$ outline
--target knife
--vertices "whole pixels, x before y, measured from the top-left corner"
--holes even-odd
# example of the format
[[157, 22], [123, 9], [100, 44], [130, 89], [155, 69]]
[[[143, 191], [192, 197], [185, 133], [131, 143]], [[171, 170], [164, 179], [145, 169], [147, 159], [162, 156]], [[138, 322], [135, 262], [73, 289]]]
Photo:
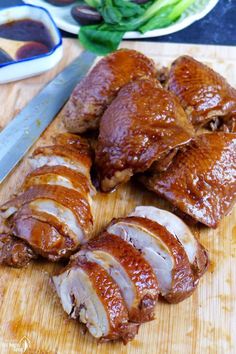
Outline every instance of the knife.
[[26, 106], [6, 127], [0, 134], [0, 183], [1, 183], [26, 153], [52, 121], [69, 97], [76, 84], [84, 77], [97, 56], [89, 52], [85, 51], [78, 57], [41, 90]]

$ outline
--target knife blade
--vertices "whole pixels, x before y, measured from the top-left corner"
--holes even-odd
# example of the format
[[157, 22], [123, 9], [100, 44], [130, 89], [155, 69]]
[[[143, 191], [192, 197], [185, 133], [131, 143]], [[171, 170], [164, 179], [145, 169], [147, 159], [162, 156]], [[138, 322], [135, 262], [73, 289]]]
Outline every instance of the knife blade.
[[52, 121], [69, 97], [76, 84], [84, 77], [93, 63], [96, 57], [94, 54], [85, 51], [78, 57], [43, 88], [9, 124], [0, 132], [0, 184], [22, 158]]

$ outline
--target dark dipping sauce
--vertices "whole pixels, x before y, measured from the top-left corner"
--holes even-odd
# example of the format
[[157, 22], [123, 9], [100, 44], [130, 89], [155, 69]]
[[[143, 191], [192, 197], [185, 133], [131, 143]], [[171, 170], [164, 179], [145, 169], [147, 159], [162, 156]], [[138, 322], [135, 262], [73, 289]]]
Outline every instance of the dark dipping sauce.
[[[1, 46], [1, 38], [30, 42], [33, 42], [22, 46], [17, 52], [17, 60], [25, 59], [30, 58], [50, 52], [54, 46], [54, 44], [50, 33], [48, 29], [42, 22], [29, 19], [19, 20], [10, 22], [0, 25], [0, 48]], [[7, 55], [4, 51], [0, 50], [0, 65], [9, 62], [14, 60]]]

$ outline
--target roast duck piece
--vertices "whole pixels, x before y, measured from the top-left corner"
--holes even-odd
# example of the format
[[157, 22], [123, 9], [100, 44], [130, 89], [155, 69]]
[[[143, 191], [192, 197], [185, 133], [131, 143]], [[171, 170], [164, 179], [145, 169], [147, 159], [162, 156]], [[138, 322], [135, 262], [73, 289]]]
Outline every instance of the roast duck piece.
[[136, 208], [130, 216], [113, 220], [108, 226], [106, 230], [97, 237], [92, 239], [79, 250], [75, 255], [71, 256], [68, 266], [57, 275], [53, 277], [55, 287], [64, 309], [73, 319], [77, 319], [84, 324], [93, 336], [102, 340], [111, 340], [120, 339], [125, 343], [135, 336], [141, 323], [154, 319], [154, 309], [159, 296], [171, 303], [178, 303], [192, 294], [208, 265], [208, 256], [206, 251], [181, 219], [169, 212], [152, 207], [141, 206]]
[[96, 152], [96, 162], [99, 174], [101, 190], [106, 192], [111, 190], [121, 183], [128, 181], [133, 174], [147, 170], [155, 161], [159, 162], [163, 160], [168, 160], [168, 165], [179, 147], [189, 142], [194, 134], [194, 130], [178, 100], [174, 95], [163, 88], [157, 80], [151, 79], [141, 79], [131, 82], [122, 88], [116, 97], [107, 109], [101, 119], [98, 142]]
[[184, 150], [178, 152], [169, 168], [163, 172], [153, 170], [141, 179], [147, 188], [155, 192], [160, 196], [165, 198], [169, 201], [182, 212], [187, 214], [195, 220], [213, 228], [217, 227], [221, 219], [230, 212], [235, 202], [236, 196], [236, 134], [232, 133], [224, 133], [215, 132], [196, 136]]
[[35, 150], [30, 160], [32, 171], [28, 174], [18, 195], [0, 207], [2, 233], [0, 237], [0, 263], [20, 267], [25, 265], [33, 258], [39, 255], [54, 261], [68, 257], [77, 250], [80, 245], [86, 242], [90, 238], [93, 222], [91, 207], [91, 196], [93, 189], [90, 178], [91, 159], [89, 146], [86, 140], [71, 134], [60, 134], [55, 139], [55, 145], [39, 147]]
[[81, 133], [89, 129], [97, 129], [99, 126], [99, 122], [102, 115], [110, 103], [116, 96], [121, 87], [134, 80], [142, 77], [151, 78], [155, 78], [157, 74], [154, 63], [153, 61], [145, 56], [141, 53], [134, 50], [125, 49], [121, 49], [105, 57], [99, 61], [91, 71], [75, 88], [65, 108], [64, 119], [65, 125], [68, 131]]
[[178, 97], [190, 120], [196, 128], [207, 125], [212, 121], [212, 128], [215, 129], [222, 128], [227, 131], [236, 132], [236, 90], [228, 84], [228, 83], [223, 77], [207, 66], [189, 56], [180, 56], [172, 65], [168, 77], [167, 87], [171, 91]]

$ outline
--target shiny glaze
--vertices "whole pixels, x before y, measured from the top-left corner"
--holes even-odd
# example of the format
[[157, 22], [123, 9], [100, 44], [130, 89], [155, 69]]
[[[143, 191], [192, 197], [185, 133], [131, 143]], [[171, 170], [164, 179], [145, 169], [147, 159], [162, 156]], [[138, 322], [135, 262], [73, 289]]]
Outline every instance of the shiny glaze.
[[208, 256], [208, 252], [202, 245], [199, 240], [185, 223], [178, 217], [174, 214], [166, 210], [165, 210], [150, 206], [139, 206], [128, 216], [136, 216], [143, 217], [158, 223], [165, 227], [182, 245], [185, 250], [187, 255], [194, 275], [197, 279], [201, 277], [207, 270], [209, 261]]
[[162, 173], [157, 173], [153, 172], [150, 176], [143, 177], [144, 184], [159, 195], [166, 198], [183, 212], [189, 215], [194, 219], [210, 227], [216, 228], [223, 217], [229, 213], [233, 206], [236, 196], [236, 134], [230, 133], [211, 133], [197, 136], [185, 150], [179, 152], [168, 170]]
[[187, 111], [189, 118], [195, 127], [204, 126], [211, 120], [214, 118], [221, 117], [227, 124], [236, 114], [236, 90], [229, 85], [223, 77], [202, 63], [188, 56], [181, 56], [172, 65], [169, 75], [168, 87], [172, 92], [176, 94], [185, 110]]
[[113, 280], [110, 276], [102, 267], [95, 263], [86, 261], [82, 262], [76, 258], [68, 267], [72, 266], [80, 267], [86, 272], [89, 278], [92, 283], [93, 287], [102, 303], [106, 311], [108, 320], [110, 325], [110, 329], [109, 334], [105, 337], [101, 339], [106, 340], [111, 340], [122, 339], [124, 343], [126, 343], [133, 338], [136, 333], [138, 329], [138, 325], [136, 324], [129, 323], [128, 312], [118, 286]]
[[[85, 196], [89, 194], [90, 188], [88, 179], [85, 176], [78, 172], [74, 170], [68, 168], [64, 166], [44, 166], [42, 167], [37, 169], [32, 171], [32, 172], [27, 175], [23, 185], [23, 189], [27, 189], [32, 186], [36, 184], [47, 184], [47, 180], [52, 178], [52, 176], [61, 176], [66, 178], [71, 182], [74, 187], [80, 189], [83, 196]], [[37, 179], [38, 178], [39, 178], [38, 183], [36, 183]]]
[[31, 187], [21, 194], [15, 198], [4, 204], [1, 208], [1, 210], [5, 210], [9, 207], [13, 206], [19, 209], [24, 205], [32, 201], [39, 199], [47, 199], [52, 200], [59, 203], [65, 207], [71, 210], [76, 217], [79, 224], [83, 229], [86, 236], [88, 236], [91, 231], [92, 225], [92, 217], [89, 203], [83, 196], [82, 194], [74, 190], [69, 189], [61, 186], [47, 185], [37, 185]]
[[172, 270], [172, 287], [169, 293], [163, 296], [168, 302], [173, 303], [177, 303], [181, 301], [190, 296], [195, 289], [197, 285], [198, 281], [193, 275], [189, 261], [186, 253], [184, 249], [180, 243], [172, 234], [168, 232], [166, 228], [156, 222], [150, 220], [145, 218], [137, 217], [128, 217], [124, 218], [120, 218], [116, 219], [111, 223], [125, 223], [133, 225], [137, 228], [137, 233], [140, 228], [155, 238], [159, 238], [165, 245], [168, 249], [174, 263], [174, 266]]
[[35, 253], [47, 258], [52, 261], [57, 261], [62, 258], [67, 257], [71, 254], [71, 249], [73, 249], [73, 245], [70, 239], [65, 237], [53, 226], [47, 222], [43, 222], [33, 217], [28, 217], [26, 218], [22, 217], [20, 218], [15, 218], [13, 226], [12, 233], [26, 241], [32, 248], [35, 252]]
[[[74, 318], [79, 318], [81, 306], [86, 312], [86, 307], [83, 307], [83, 294], [81, 294], [75, 279], [65, 286], [64, 280], [75, 270], [83, 270], [88, 276], [92, 286], [87, 294], [88, 298], [95, 302], [95, 295], [97, 295], [106, 313], [109, 324], [109, 332], [107, 335], [107, 326], [104, 337], [98, 337], [103, 340], [114, 340], [121, 339], [125, 343], [130, 340], [132, 340], [137, 333], [140, 323], [140, 317], [137, 324], [137, 320], [132, 316], [136, 313], [128, 312], [125, 302], [122, 295], [123, 293], [105, 268], [96, 262], [86, 259], [86, 253], [101, 251], [100, 257], [103, 251], [113, 256], [125, 270], [131, 280], [137, 291], [137, 306], [140, 307], [140, 315], [142, 312], [142, 303], [138, 302], [142, 299], [146, 301], [145, 305], [152, 307], [150, 314], [153, 310], [153, 297], [150, 302], [149, 291], [153, 289], [157, 298], [158, 290], [158, 283], [155, 279], [154, 271], [147, 261], [144, 260], [140, 250], [136, 250], [131, 243], [124, 241], [120, 236], [104, 232], [84, 245], [79, 252], [71, 256], [69, 264], [56, 275], [53, 280], [62, 303], [64, 310]], [[112, 220], [108, 227], [117, 223], [129, 224], [133, 226], [137, 229], [137, 234], [141, 229], [153, 238], [158, 238], [165, 249], [167, 248], [173, 259], [174, 266], [172, 270], [172, 289], [165, 295], [165, 299], [171, 303], [176, 303], [181, 301], [190, 296], [197, 285], [199, 280], [193, 273], [190, 262], [184, 249], [181, 244], [173, 234], [169, 233], [165, 227], [155, 222], [142, 217], [125, 217]], [[83, 315], [87, 326], [94, 321], [93, 315], [88, 316], [88, 312]], [[70, 299], [73, 301], [73, 292], [76, 293], [77, 300], [72, 303]], [[99, 326], [104, 322], [101, 315], [99, 322]], [[153, 316], [147, 316], [145, 320], [151, 320]], [[101, 314], [101, 308], [97, 307], [97, 314], [99, 309]], [[142, 314], [148, 315], [148, 312]], [[98, 258], [99, 252], [96, 253]]]
[[57, 261], [61, 258], [68, 258], [78, 247], [78, 237], [69, 229], [67, 224], [60, 221], [54, 216], [48, 213], [36, 210], [29, 202], [23, 206], [18, 211], [9, 222], [13, 234], [27, 241], [28, 244], [33, 248], [35, 252], [53, 261]]
[[158, 298], [159, 291], [156, 277], [151, 267], [134, 247], [119, 237], [105, 232], [104, 232], [97, 238], [93, 239], [82, 248], [82, 251], [87, 250], [92, 251], [101, 250], [110, 254], [118, 261], [123, 268], [133, 284], [135, 291], [135, 297], [133, 305], [129, 312], [129, 319], [135, 322], [142, 322], [151, 320], [154, 316], [154, 307]]
[[32, 259], [37, 258], [32, 249], [23, 241], [6, 234], [0, 234], [0, 264], [6, 265], [14, 267], [18, 267], [20, 268], [26, 266]]
[[55, 155], [59, 156], [64, 157], [72, 161], [73, 161], [74, 164], [78, 163], [83, 165], [88, 169], [90, 169], [91, 165], [91, 160], [88, 156], [84, 154], [84, 152], [74, 148], [73, 146], [53, 145], [52, 146], [48, 146], [40, 147], [35, 150], [33, 154], [33, 157], [39, 155], [45, 155], [50, 156]]
[[126, 170], [130, 171], [130, 176], [135, 173], [144, 171], [150, 167], [152, 163], [164, 157], [173, 149], [188, 142], [192, 138], [193, 132], [193, 128], [180, 104], [173, 94], [162, 88], [157, 80], [141, 79], [130, 83], [121, 89], [117, 97], [111, 104], [106, 111], [103, 116], [100, 123], [100, 131], [96, 153], [96, 162], [99, 170], [101, 181], [101, 190], [108, 191], [115, 187], [120, 183], [125, 182], [128, 178], [122, 177], [117, 181], [114, 177], [114, 183], [111, 179], [119, 173]]
[[33, 156], [36, 156], [40, 154], [51, 155], [58, 155], [69, 159], [84, 165], [88, 170], [92, 167], [91, 153], [91, 149], [89, 144], [87, 140], [77, 135], [68, 133], [61, 133], [54, 137], [54, 145], [41, 147], [38, 148], [34, 151]]
[[90, 157], [91, 153], [90, 145], [89, 144], [87, 140], [78, 135], [69, 133], [62, 133], [57, 135], [53, 138], [55, 145], [58, 145], [71, 146], [75, 148], [80, 150], [80, 152], [82, 152]]
[[64, 119], [67, 130], [74, 132], [83, 132], [89, 129], [96, 129], [99, 125], [99, 120], [107, 107], [115, 97], [120, 89], [122, 87], [131, 81], [141, 77], [156, 77], [156, 70], [153, 61], [145, 56], [141, 53], [134, 50], [125, 49], [121, 49], [101, 59], [84, 80], [76, 86], [65, 109]]
[[[90, 194], [93, 190], [90, 178], [90, 168], [92, 163], [90, 147], [86, 140], [71, 134], [60, 134], [54, 140], [56, 145], [48, 146], [36, 149], [33, 155], [37, 157], [38, 153], [44, 157], [51, 154], [57, 158], [58, 155], [68, 157], [72, 165], [83, 166], [84, 174], [62, 165], [49, 166], [45, 165], [30, 172], [21, 188], [21, 193], [14, 198], [3, 205], [0, 209], [3, 213], [11, 207], [15, 208], [8, 216], [3, 214], [2, 224], [7, 231], [15, 236], [25, 240], [27, 244], [31, 246], [35, 253], [54, 261], [69, 257], [71, 253], [76, 251], [81, 242], [85, 242], [90, 237], [93, 224], [93, 219], [90, 204]], [[63, 181], [68, 181], [65, 187]], [[8, 250], [13, 252], [13, 246]], [[25, 263], [29, 262], [27, 256]], [[16, 243], [18, 238], [13, 238]], [[24, 257], [24, 249], [21, 256]], [[1, 260], [1, 249], [0, 251], [0, 262]]]

